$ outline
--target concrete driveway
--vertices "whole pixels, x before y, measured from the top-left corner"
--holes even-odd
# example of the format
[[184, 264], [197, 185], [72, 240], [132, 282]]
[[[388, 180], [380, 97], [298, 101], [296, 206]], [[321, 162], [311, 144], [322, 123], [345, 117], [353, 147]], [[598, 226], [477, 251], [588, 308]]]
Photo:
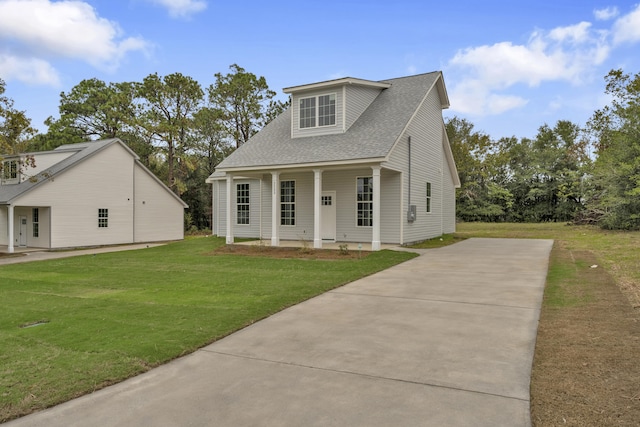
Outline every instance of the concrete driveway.
[[539, 314], [552, 240], [471, 239], [448, 247], [425, 251], [420, 257], [352, 283], [281, 312], [187, 356], [122, 383], [7, 424], [11, 426], [101, 426], [529, 426], [529, 382]]

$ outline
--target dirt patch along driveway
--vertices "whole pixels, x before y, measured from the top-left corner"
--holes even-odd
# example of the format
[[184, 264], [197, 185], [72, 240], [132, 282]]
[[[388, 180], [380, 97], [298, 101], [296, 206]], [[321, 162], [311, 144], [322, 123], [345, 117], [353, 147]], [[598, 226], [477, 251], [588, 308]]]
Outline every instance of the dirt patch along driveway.
[[[557, 244], [552, 253], [550, 277], [540, 318], [532, 378], [531, 397], [533, 426], [638, 426], [640, 417], [640, 312], [633, 309], [612, 278], [600, 265], [592, 253], [585, 251], [572, 251]], [[561, 280], [553, 279], [555, 261], [574, 266], [572, 271], [555, 272], [562, 276]]]

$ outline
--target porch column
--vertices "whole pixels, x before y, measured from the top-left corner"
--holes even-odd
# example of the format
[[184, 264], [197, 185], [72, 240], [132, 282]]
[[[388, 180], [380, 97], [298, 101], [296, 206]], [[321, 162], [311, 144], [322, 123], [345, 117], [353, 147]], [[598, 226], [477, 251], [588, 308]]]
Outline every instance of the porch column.
[[8, 253], [14, 253], [14, 206], [10, 203], [7, 208], [7, 223], [8, 249]]
[[314, 175], [314, 248], [318, 249], [322, 248], [321, 223], [321, 208], [322, 186], [322, 169], [313, 169]]
[[373, 204], [372, 213], [373, 217], [372, 242], [372, 250], [377, 251], [381, 249], [380, 234], [380, 226], [381, 222], [380, 217], [381, 208], [380, 204], [381, 200], [381, 189], [380, 178], [381, 166], [372, 166], [373, 174]]
[[276, 172], [271, 172], [272, 176], [272, 215], [271, 238], [271, 246], [279, 246], [279, 224], [278, 217], [280, 201], [280, 185], [279, 176], [280, 172], [274, 171]]
[[232, 193], [233, 177], [229, 174], [227, 174], [226, 179], [226, 227], [226, 244], [233, 244], [234, 240], [232, 222]]

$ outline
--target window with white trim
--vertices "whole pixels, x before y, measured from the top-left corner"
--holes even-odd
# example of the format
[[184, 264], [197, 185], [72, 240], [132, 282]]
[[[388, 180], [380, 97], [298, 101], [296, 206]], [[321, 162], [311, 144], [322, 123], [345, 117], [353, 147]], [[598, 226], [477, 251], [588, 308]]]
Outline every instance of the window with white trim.
[[426, 184], [426, 212], [429, 213], [431, 212], [431, 195], [432, 193], [431, 184], [432, 183], [428, 182]]
[[39, 237], [39, 208], [33, 208], [32, 211], [32, 236], [35, 238]]
[[318, 127], [331, 126], [336, 124], [336, 93], [304, 98], [299, 99], [299, 126], [301, 129]]
[[249, 183], [238, 183], [237, 186], [237, 201], [236, 205], [237, 209], [237, 225], [246, 225], [250, 224], [250, 192]]
[[19, 161], [17, 160], [4, 161], [2, 167], [2, 179], [4, 183], [17, 183], [19, 180]]
[[99, 208], [98, 211], [98, 227], [101, 228], [107, 228], [108, 226], [108, 209], [104, 208]]
[[280, 185], [281, 187], [280, 194], [281, 198], [280, 202], [281, 206], [281, 225], [294, 226], [295, 224], [295, 180], [290, 180], [286, 181], [281, 181]]
[[357, 177], [357, 226], [362, 227], [369, 227], [373, 225], [373, 177]]

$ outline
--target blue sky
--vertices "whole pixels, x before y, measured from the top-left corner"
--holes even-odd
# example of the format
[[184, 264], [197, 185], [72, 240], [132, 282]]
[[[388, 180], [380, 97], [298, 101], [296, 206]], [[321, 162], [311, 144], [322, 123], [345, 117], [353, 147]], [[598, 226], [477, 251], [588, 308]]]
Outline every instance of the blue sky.
[[376, 1], [352, 0], [343, 1], [165, 0], [101, 0], [65, 1], [43, 0], [0, 0], [0, 77], [7, 83], [7, 95], [15, 101], [15, 107], [26, 112], [35, 127], [44, 131], [43, 121], [49, 116], [57, 117], [61, 91], [67, 92], [82, 80], [95, 77], [107, 82], [138, 81], [155, 72], [162, 76], [176, 72], [191, 76], [207, 88], [214, 80], [215, 72], [229, 73], [229, 66], [234, 63], [265, 79], [281, 100], [286, 100], [281, 88], [348, 76], [376, 81], [442, 69], [452, 106], [444, 115], [466, 118], [495, 139], [505, 136], [534, 137], [539, 126], [567, 119], [583, 126], [595, 110], [609, 103], [604, 93], [604, 76], [615, 67], [632, 74], [640, 72], [640, 3], [619, 0], [455, 1], [402, 0]]

